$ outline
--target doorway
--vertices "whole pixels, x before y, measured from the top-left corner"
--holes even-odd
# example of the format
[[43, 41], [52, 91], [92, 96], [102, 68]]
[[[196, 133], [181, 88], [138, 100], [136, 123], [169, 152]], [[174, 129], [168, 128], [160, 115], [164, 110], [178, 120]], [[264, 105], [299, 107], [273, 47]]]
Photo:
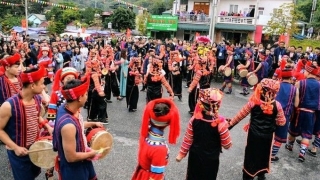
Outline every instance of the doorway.
[[193, 10], [199, 12], [199, 11], [203, 11], [205, 13], [203, 14], [209, 15], [209, 13], [210, 3], [206, 2], [196, 2], [195, 1]]
[[241, 35], [241, 33], [234, 33], [233, 39], [234, 43], [235, 44], [240, 43]]

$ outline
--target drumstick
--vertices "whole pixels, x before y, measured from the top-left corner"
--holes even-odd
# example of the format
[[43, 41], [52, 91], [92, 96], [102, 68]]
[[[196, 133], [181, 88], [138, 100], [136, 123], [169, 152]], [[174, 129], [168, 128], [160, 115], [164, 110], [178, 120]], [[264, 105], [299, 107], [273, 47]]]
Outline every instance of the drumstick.
[[44, 151], [49, 150], [53, 150], [53, 148], [44, 148], [46, 149], [33, 150], [27, 152], [30, 153], [31, 153]]

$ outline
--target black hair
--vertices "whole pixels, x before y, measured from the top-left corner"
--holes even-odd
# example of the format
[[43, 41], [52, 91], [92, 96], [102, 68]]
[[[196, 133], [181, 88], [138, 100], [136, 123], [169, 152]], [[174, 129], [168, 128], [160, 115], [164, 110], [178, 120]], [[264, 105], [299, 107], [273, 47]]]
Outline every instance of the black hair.
[[[68, 81], [67, 82], [62, 88], [64, 90], [70, 89], [80, 86], [82, 84], [81, 80], [77, 79], [73, 79]], [[68, 100], [67, 98], [66, 102], [69, 103], [75, 101], [73, 100]]]
[[165, 103], [158, 103], [160, 104], [156, 104], [153, 109], [154, 112], [156, 117], [163, 116], [168, 114], [170, 110], [170, 105]]
[[[37, 66], [32, 67], [34, 68], [27, 68], [27, 70], [22, 73], [30, 73], [35, 72], [39, 70], [39, 67]], [[29, 82], [25, 82], [22, 84], [23, 88], [27, 88], [30, 84], [33, 84]], [[36, 82], [35, 82], [36, 84], [38, 83]]]

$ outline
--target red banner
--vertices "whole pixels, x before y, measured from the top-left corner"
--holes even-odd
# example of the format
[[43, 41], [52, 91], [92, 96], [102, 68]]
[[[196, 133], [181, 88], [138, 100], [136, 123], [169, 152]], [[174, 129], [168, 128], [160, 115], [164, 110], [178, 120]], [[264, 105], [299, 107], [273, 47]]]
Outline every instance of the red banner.
[[126, 36], [129, 37], [131, 36], [131, 31], [128, 27], [127, 29]]
[[262, 43], [261, 42], [262, 36], [263, 26], [261, 25], [257, 25], [256, 27], [255, 34], [255, 38], [254, 39], [256, 44]]
[[26, 28], [27, 27], [26, 23], [26, 19], [22, 19], [21, 22], [21, 26], [22, 28]]

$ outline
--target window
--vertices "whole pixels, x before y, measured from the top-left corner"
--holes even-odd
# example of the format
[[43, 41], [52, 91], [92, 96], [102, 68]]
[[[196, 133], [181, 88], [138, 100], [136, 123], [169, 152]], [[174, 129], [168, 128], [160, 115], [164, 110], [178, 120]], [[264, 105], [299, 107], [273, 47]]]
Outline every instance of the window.
[[263, 15], [264, 7], [259, 7], [258, 11], [259, 9], [258, 14], [259, 15]]
[[230, 5], [230, 8], [229, 13], [233, 13], [231, 12], [235, 13], [238, 13], [238, 5]]

